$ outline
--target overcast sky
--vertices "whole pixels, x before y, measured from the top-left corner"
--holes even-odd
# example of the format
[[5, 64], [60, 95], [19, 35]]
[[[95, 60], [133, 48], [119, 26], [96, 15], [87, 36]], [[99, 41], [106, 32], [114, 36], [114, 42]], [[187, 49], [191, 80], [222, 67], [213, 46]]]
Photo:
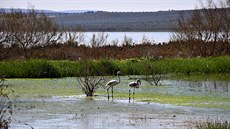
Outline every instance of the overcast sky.
[[[199, 0], [0, 0], [0, 8], [25, 8], [42, 9], [58, 11], [65, 10], [91, 10], [112, 11], [130, 11], [134, 12], [141, 11], [149, 11], [170, 10], [177, 10], [194, 9], [196, 5], [199, 5]], [[201, 0], [204, 1], [206, 0]], [[215, 0], [218, 1], [220, 0]]]

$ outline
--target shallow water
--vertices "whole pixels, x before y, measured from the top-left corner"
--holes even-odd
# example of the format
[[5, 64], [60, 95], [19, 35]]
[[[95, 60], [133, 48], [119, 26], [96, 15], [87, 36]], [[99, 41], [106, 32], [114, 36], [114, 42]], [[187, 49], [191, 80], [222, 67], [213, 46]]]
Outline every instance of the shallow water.
[[153, 128], [190, 128], [194, 127], [194, 123], [204, 120], [210, 119], [217, 120], [215, 119], [230, 120], [229, 111], [230, 110], [197, 108], [191, 107], [175, 106], [167, 104], [163, 104], [144, 102], [138, 102], [130, 103], [126, 100], [119, 100], [107, 101], [106, 97], [102, 96], [98, 96], [91, 99], [84, 98], [81, 96], [65, 96], [63, 97], [57, 97], [42, 99], [19, 99], [16, 101], [15, 114], [13, 115], [14, 121], [12, 121], [11, 128], [18, 129], [23, 129], [32, 127], [36, 129], [51, 129], [62, 128], [97, 129], [106, 129], [110, 128], [112, 129], [123, 128], [127, 129], [136, 128], [144, 128], [148, 129]]
[[[136, 89], [137, 94], [138, 93], [160, 93], [174, 95], [186, 95], [201, 96], [206, 95], [216, 97], [223, 97], [227, 98], [230, 97], [230, 77], [229, 80], [217, 80], [205, 79], [197, 80], [173, 79], [167, 78], [169, 79], [161, 80], [158, 86], [151, 85], [147, 82], [142, 80], [142, 84], [141, 84], [140, 88]], [[122, 78], [122, 83], [118, 85], [120, 86], [114, 88], [116, 91], [121, 92], [128, 93], [129, 88], [128, 85], [129, 82], [134, 81], [138, 78], [141, 78], [141, 76], [131, 76], [127, 77], [127, 76]]]
[[[76, 128], [81, 129], [118, 129], [122, 128], [129, 129], [138, 128], [136, 129], [169, 128], [177, 129], [186, 128], [194, 128], [197, 123], [209, 120], [213, 121], [218, 120], [224, 120], [222, 121], [230, 120], [230, 109], [208, 108], [200, 108], [185, 106], [179, 106], [168, 104], [153, 103], [149, 101], [141, 101], [136, 98], [134, 102], [129, 103], [128, 99], [119, 99], [115, 96], [114, 100], [107, 101], [107, 95], [99, 94], [91, 98], [86, 98], [76, 87], [77, 82], [75, 78], [63, 78], [59, 79], [7, 79], [6, 84], [10, 84], [10, 86], [15, 87], [14, 94], [17, 96], [12, 100], [14, 105], [11, 127], [13, 129], [28, 129], [32, 128], [37, 129], [55, 129], [59, 128], [72, 129]], [[208, 95], [212, 97], [217, 97], [221, 96], [226, 97], [230, 97], [230, 84], [228, 80], [196, 80], [168, 79], [161, 81], [161, 86], [150, 86], [147, 82], [143, 81], [141, 87], [135, 91], [138, 93], [165, 93], [173, 95]], [[136, 80], [132, 78], [140, 78], [140, 76], [124, 76], [121, 78], [122, 82], [118, 86], [114, 88], [114, 92], [128, 93], [129, 88], [128, 83]], [[109, 78], [112, 79], [116, 79], [116, 76]], [[101, 89], [98, 91], [103, 91], [106, 89]], [[82, 95], [74, 95], [79, 93]]]

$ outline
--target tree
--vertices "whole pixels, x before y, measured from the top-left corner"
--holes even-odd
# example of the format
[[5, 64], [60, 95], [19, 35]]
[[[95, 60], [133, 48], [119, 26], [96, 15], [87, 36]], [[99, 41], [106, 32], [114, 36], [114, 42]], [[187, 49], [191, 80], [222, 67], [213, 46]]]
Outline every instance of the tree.
[[177, 50], [183, 51], [185, 53], [189, 53], [192, 54], [188, 56], [202, 56], [204, 57], [212, 55], [217, 55], [220, 50], [218, 49], [217, 48], [219, 42], [225, 40], [229, 41], [229, 10], [224, 3], [220, 2], [221, 8], [217, 7], [217, 4], [215, 3], [211, 0], [207, 0], [207, 6], [202, 3], [201, 1], [201, 5], [202, 9], [195, 9], [192, 14], [192, 16], [188, 18], [183, 15], [180, 17], [174, 30], [173, 40], [178, 42], [181, 44], [180, 45], [176, 47], [180, 49]]
[[60, 39], [61, 35], [62, 34], [58, 33], [56, 24], [47, 16], [43, 13], [38, 13], [34, 10], [28, 10], [30, 11], [25, 13], [21, 11], [16, 11], [12, 10], [11, 13], [5, 14], [4, 17], [5, 22], [6, 20], [7, 26], [7, 30], [6, 31], [10, 32], [11, 39], [13, 40], [13, 44], [10, 45], [14, 44], [21, 48], [22, 48], [24, 55], [25, 58], [29, 58], [31, 54], [31, 50], [36, 47], [42, 47], [50, 44], [51, 43], [55, 43]]
[[8, 35], [10, 34], [8, 30], [7, 32], [7, 26], [6, 19], [4, 19], [5, 14], [6, 15], [5, 11], [1, 9], [0, 12], [0, 17], [1, 15], [0, 22], [0, 47], [5, 47], [5, 45], [4, 44], [8, 42], [6, 41], [8, 41], [10, 36]]
[[3, 17], [6, 15], [5, 11], [1, 9], [0, 12], [0, 59], [4, 58], [7, 53], [8, 52], [4, 49], [8, 47], [9, 47], [10, 37], [10, 33], [7, 29], [7, 23], [5, 18]]

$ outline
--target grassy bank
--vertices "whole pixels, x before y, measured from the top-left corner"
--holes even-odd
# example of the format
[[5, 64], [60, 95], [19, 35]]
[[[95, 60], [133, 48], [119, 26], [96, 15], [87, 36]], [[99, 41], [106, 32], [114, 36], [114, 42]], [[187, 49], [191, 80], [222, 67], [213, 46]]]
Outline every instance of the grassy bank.
[[[230, 56], [226, 56], [222, 57], [218, 57], [198, 58], [190, 58], [160, 59], [161, 60], [149, 59], [144, 58], [142, 59], [116, 60], [93, 60], [85, 62], [95, 70], [93, 71], [98, 71], [97, 74], [100, 75], [114, 75], [118, 70], [122, 71], [123, 75], [140, 75], [152, 73], [157, 74], [199, 74], [226, 73], [230, 73]], [[84, 61], [70, 61], [62, 60], [58, 61], [46, 60], [29, 60], [25, 61], [19, 60], [13, 60], [9, 61], [0, 62], [0, 75], [3, 75], [9, 78], [51, 78], [66, 77], [70, 77], [78, 75], [81, 75], [80, 69], [86, 67], [82, 67]]]

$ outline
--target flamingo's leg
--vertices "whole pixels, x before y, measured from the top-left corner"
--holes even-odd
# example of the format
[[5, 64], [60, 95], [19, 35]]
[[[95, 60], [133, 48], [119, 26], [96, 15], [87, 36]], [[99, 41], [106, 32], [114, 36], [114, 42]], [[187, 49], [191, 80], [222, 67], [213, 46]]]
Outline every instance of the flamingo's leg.
[[133, 101], [134, 101], [135, 89], [134, 87], [133, 96]]
[[112, 87], [112, 100], [113, 98], [113, 85]]
[[108, 98], [108, 102], [110, 97], [109, 95], [109, 92], [110, 86], [107, 90]]
[[129, 90], [129, 104], [130, 102], [130, 97], [131, 87]]

